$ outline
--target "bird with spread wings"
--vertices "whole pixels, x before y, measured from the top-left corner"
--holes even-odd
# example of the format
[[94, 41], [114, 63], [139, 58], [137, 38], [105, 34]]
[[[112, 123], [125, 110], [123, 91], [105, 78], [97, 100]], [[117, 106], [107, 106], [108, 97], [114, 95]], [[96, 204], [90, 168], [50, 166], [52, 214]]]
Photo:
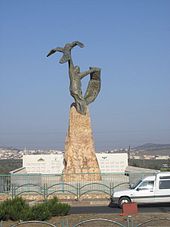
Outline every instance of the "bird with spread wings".
[[78, 41], [75, 41], [71, 43], [67, 43], [64, 47], [65, 48], [58, 47], [51, 50], [47, 55], [47, 57], [48, 57], [58, 51], [58, 52], [62, 52], [63, 54], [63, 55], [59, 62], [62, 64], [68, 62], [70, 59], [71, 61], [71, 52], [72, 48], [78, 45], [79, 47], [83, 48], [84, 46], [84, 44]]

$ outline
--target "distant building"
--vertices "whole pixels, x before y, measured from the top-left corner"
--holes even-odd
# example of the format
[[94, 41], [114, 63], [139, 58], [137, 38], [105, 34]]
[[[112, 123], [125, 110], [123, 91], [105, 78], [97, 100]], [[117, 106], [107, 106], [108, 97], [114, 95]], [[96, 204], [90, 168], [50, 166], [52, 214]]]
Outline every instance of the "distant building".
[[[41, 154], [35, 155], [37, 154], [31, 155], [23, 155], [23, 167], [19, 169], [13, 171], [10, 173], [18, 173], [16, 174], [23, 173], [31, 173], [52, 174], [61, 174], [64, 168], [63, 161], [63, 153], [59, 154]], [[125, 172], [126, 169], [128, 165], [128, 154], [126, 153], [96, 153], [97, 158], [101, 172], [104, 173], [118, 173]]]
[[128, 165], [128, 154], [126, 153], [96, 153], [96, 154], [100, 168], [101, 172], [104, 173], [111, 173], [118, 172], [116, 173], [125, 172], [126, 169]]
[[64, 167], [63, 162], [63, 154], [41, 154], [37, 155], [23, 155], [23, 167], [25, 167], [27, 173], [35, 173], [52, 174], [61, 174], [63, 170]]

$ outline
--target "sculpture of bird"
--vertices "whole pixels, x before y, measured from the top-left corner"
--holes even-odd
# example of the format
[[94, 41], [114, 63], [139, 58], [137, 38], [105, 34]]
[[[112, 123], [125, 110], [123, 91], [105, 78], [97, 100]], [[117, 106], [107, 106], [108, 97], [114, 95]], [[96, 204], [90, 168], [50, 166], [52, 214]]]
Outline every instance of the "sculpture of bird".
[[47, 57], [48, 57], [58, 51], [58, 52], [62, 52], [63, 54], [63, 55], [59, 62], [60, 63], [62, 64], [70, 60], [71, 58], [71, 49], [77, 45], [82, 48], [84, 47], [84, 44], [78, 41], [73, 41], [75, 42], [65, 44], [64, 48], [58, 47], [51, 50], [47, 55]]

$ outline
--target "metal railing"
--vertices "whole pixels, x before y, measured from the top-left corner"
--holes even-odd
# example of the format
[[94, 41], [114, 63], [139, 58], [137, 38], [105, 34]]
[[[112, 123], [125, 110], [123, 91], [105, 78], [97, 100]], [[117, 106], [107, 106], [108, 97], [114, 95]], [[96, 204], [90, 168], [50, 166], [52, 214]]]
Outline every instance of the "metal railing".
[[[42, 174], [18, 174], [4, 175], [0, 175], [0, 194], [6, 194], [13, 198], [25, 194], [36, 194], [41, 195], [43, 199], [47, 199], [51, 195], [71, 195], [77, 199], [84, 197], [89, 193], [94, 195], [95, 193], [100, 194], [105, 194], [106, 196], [110, 196], [114, 190], [123, 189], [128, 188], [129, 182], [129, 177], [124, 175], [123, 173], [106, 174], [102, 173], [104, 174], [100, 174], [102, 179], [101, 181], [97, 181], [65, 182], [63, 180], [63, 175], [58, 175], [52, 174], [54, 175]], [[79, 179], [79, 174], [77, 174]]]
[[[119, 190], [128, 189], [130, 183], [134, 179], [134, 175], [136, 180], [147, 175], [154, 175], [149, 173], [135, 173], [128, 175], [123, 174], [125, 173], [100, 173], [101, 181], [89, 181], [65, 182], [63, 181], [64, 177], [63, 175], [51, 174], [16, 174], [0, 175], [0, 196], [3, 194], [7, 195], [13, 198], [17, 196], [26, 195], [39, 195], [43, 200], [48, 198], [48, 197], [53, 195], [58, 196], [64, 196], [69, 195], [73, 198], [78, 200], [80, 199], [85, 199], [89, 194], [95, 197], [95, 194], [102, 195], [109, 198], [112, 193]], [[77, 180], [81, 174], [80, 174], [76, 174], [78, 175]], [[66, 179], [69, 179], [68, 175]]]
[[[13, 227], [22, 226], [29, 224], [29, 225], [36, 224], [37, 226], [42, 226], [61, 227], [78, 227], [85, 226], [83, 227], [96, 226], [111, 226], [130, 227], [148, 227], [148, 223], [150, 227], [151, 226], [154, 226], [155, 223], [157, 223], [156, 226], [169, 226], [170, 224], [170, 218], [154, 218], [138, 223], [137, 222], [135, 219], [135, 217], [128, 216], [121, 221], [103, 218], [101, 218], [87, 219], [74, 224], [69, 223], [68, 219], [61, 220], [58, 222], [54, 224], [51, 223], [46, 221], [35, 221], [37, 220], [31, 221], [21, 221], [17, 223], [9, 225], [9, 227]], [[0, 222], [0, 227], [2, 227], [4, 226], [5, 222], [1, 221]], [[166, 224], [166, 225], [163, 224], [167, 223]]]

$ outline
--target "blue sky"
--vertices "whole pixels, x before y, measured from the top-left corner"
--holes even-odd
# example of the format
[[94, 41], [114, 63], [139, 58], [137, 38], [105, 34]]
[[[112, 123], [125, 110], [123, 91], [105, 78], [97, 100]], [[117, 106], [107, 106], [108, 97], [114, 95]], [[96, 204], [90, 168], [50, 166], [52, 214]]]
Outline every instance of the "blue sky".
[[[69, 93], [69, 82], [67, 64], [59, 64], [60, 52], [46, 59], [47, 52], [55, 47], [62, 46], [66, 43], [78, 40], [84, 43], [85, 48], [76, 47], [72, 52], [74, 63], [80, 66], [82, 72], [92, 66], [100, 67], [102, 71], [102, 86], [101, 91], [95, 102], [90, 105], [91, 119], [96, 150], [109, 150], [116, 148], [140, 145], [144, 143], [170, 143], [170, 39], [170, 0], [88, 0], [84, 1], [78, 0], [67, 1], [63, 0], [0, 0], [0, 95], [0, 146], [8, 146], [34, 148], [53, 148], [63, 150], [65, 138], [68, 126], [69, 108], [73, 100]], [[87, 78], [83, 81], [85, 90]]]

